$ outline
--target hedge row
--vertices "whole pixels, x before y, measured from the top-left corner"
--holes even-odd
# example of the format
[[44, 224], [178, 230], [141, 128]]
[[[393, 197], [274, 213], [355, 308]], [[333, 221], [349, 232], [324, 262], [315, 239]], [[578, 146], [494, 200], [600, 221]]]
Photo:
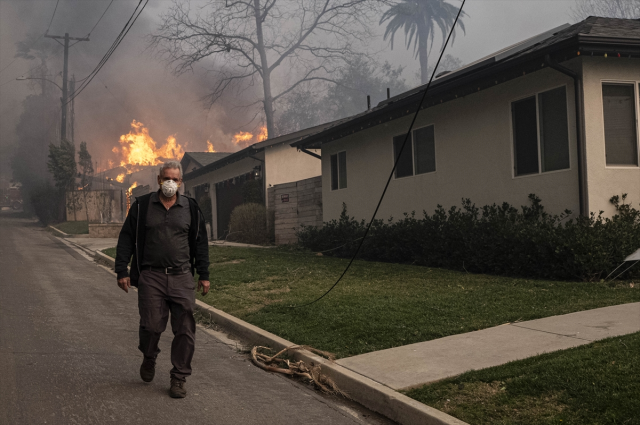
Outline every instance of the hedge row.
[[[610, 219], [592, 213], [589, 217], [569, 218], [572, 212], [568, 210], [559, 215], [548, 214], [537, 196], [530, 194], [531, 205], [518, 209], [506, 203], [477, 207], [468, 199], [463, 200], [461, 208], [453, 207], [447, 211], [440, 205], [432, 216], [423, 211], [423, 218], [416, 218], [415, 213], [407, 214], [400, 220], [375, 220], [357, 258], [376, 261], [414, 264], [460, 270], [477, 273], [560, 280], [596, 281], [604, 278], [620, 264], [626, 256], [640, 247], [640, 211], [625, 203], [626, 195], [612, 197], [610, 201], [618, 212]], [[367, 223], [348, 216], [345, 204], [339, 219], [325, 223], [323, 227], [303, 227], [298, 231], [299, 244], [311, 250], [341, 257], [349, 257], [353, 255], [365, 232]], [[623, 277], [640, 277], [640, 265], [626, 273]]]

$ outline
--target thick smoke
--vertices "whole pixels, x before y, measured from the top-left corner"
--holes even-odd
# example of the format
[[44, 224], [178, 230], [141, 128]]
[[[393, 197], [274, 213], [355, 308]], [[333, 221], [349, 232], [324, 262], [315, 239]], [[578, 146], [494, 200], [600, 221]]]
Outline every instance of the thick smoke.
[[[86, 141], [90, 151], [100, 168], [106, 167], [109, 159], [117, 159], [111, 151], [117, 145], [120, 135], [129, 133], [131, 121], [135, 119], [145, 124], [154, 140], [160, 145], [172, 134], [186, 150], [203, 151], [207, 149], [207, 140], [211, 141], [217, 151], [231, 151], [239, 149], [232, 142], [232, 135], [251, 119], [250, 112], [226, 109], [218, 105], [208, 110], [199, 99], [206, 94], [213, 78], [201, 67], [180, 77], [174, 76], [148, 48], [147, 36], [155, 30], [160, 20], [159, 15], [168, 3], [151, 1], [129, 33], [97, 76], [75, 101], [75, 142]], [[8, 65], [16, 52], [16, 43], [25, 40], [30, 33], [45, 33], [56, 2], [2, 1], [0, 5], [2, 14], [0, 70]], [[90, 36], [90, 42], [78, 42], [69, 52], [69, 74], [80, 80], [88, 75], [106, 52], [133, 12], [137, 1], [115, 1]], [[22, 111], [22, 101], [28, 94], [40, 94], [41, 86], [39, 81], [12, 81], [17, 77], [29, 74], [29, 68], [38, 64], [38, 60], [19, 59], [1, 74], [2, 146], [3, 160], [1, 173], [6, 174], [5, 153], [10, 153], [10, 146], [15, 140], [15, 126]], [[107, 6], [110, 0], [90, 1], [60, 0], [49, 34], [61, 35], [67, 32], [73, 37], [85, 37]], [[49, 78], [61, 84], [62, 59], [61, 54], [49, 61]], [[58, 96], [59, 90], [52, 85], [52, 91]], [[54, 40], [46, 38], [47, 42], [55, 44]]]

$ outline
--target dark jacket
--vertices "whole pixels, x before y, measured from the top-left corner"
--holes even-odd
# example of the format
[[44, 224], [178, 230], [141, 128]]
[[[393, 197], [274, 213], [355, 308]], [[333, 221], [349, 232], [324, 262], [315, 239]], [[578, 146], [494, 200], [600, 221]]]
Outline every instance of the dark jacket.
[[[144, 256], [144, 252], [146, 232], [146, 219], [151, 193], [137, 198], [132, 205], [119, 235], [116, 251], [115, 270], [118, 279], [129, 277], [128, 264], [132, 257], [130, 274], [132, 286], [137, 286], [141, 268], [140, 265]], [[188, 198], [191, 216], [191, 224], [189, 232], [189, 244], [191, 272], [197, 271], [200, 280], [209, 280], [209, 264], [208, 241], [204, 217], [194, 198]]]

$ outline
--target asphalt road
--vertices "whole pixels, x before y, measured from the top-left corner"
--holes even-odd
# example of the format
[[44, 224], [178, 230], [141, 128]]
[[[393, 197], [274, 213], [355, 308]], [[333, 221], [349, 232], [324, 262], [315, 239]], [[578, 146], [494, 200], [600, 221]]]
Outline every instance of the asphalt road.
[[184, 399], [172, 399], [168, 396], [171, 334], [169, 325], [160, 343], [161, 351], [154, 381], [148, 385], [140, 380], [139, 369], [142, 357], [137, 348], [137, 292], [126, 294], [117, 287], [113, 275], [67, 246], [34, 221], [0, 216], [0, 392], [0, 424], [215, 424], [386, 424], [390, 422], [358, 406], [335, 397], [324, 396], [305, 385], [285, 377], [264, 372], [251, 364], [247, 358], [199, 327], [197, 333], [192, 375], [187, 381], [188, 396]]

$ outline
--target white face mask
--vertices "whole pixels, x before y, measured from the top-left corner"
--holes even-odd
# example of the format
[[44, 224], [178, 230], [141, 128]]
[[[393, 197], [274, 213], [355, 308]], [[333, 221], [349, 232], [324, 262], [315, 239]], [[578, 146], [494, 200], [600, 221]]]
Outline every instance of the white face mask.
[[169, 198], [173, 197], [176, 193], [178, 189], [178, 185], [175, 181], [171, 180], [167, 180], [162, 183], [161, 188], [164, 195], [168, 198]]

